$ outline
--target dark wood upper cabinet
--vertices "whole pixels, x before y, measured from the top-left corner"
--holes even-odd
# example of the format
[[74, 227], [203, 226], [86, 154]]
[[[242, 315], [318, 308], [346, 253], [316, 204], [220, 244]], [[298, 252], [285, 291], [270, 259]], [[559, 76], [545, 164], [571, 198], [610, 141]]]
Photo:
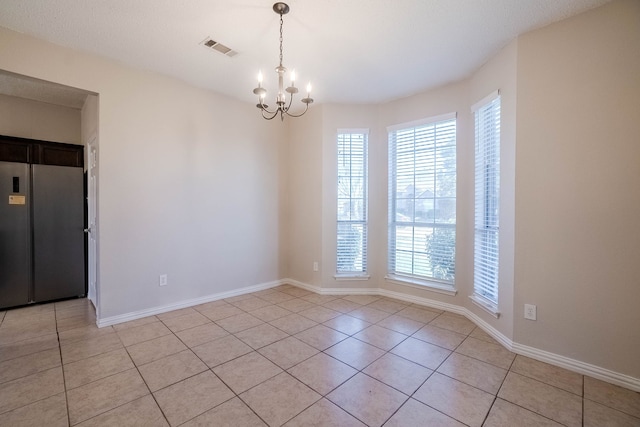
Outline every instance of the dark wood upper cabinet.
[[5, 140], [6, 137], [0, 137], [0, 161], [27, 163], [31, 163], [31, 145], [17, 141]]
[[84, 167], [84, 147], [80, 145], [34, 140], [0, 135], [0, 161], [14, 162], [60, 166]]
[[35, 146], [34, 163], [47, 165], [66, 166], [70, 166], [83, 167], [83, 148], [84, 147], [64, 144], [57, 144], [38, 144]]

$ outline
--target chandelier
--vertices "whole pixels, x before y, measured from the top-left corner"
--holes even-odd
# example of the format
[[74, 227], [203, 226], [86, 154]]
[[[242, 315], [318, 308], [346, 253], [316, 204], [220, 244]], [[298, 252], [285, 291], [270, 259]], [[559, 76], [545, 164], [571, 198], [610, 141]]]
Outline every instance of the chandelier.
[[[269, 110], [268, 105], [264, 103], [267, 92], [262, 86], [263, 77], [260, 71], [258, 75], [258, 86], [252, 92], [259, 97], [257, 106], [261, 111], [263, 118], [271, 120], [279, 114], [283, 122], [285, 114], [291, 117], [299, 117], [305, 114], [313, 100], [310, 96], [311, 90], [311, 84], [309, 83], [306, 88], [307, 96], [300, 101], [305, 104], [304, 111], [298, 114], [293, 114], [290, 110], [294, 96], [299, 91], [295, 84], [295, 69], [290, 75], [291, 85], [285, 89], [284, 86], [284, 76], [287, 70], [283, 65], [283, 15], [287, 14], [290, 9], [288, 5], [279, 1], [273, 5], [274, 12], [280, 15], [279, 64], [275, 69], [278, 76], [278, 92], [276, 98], [276, 110]], [[288, 102], [285, 92], [289, 94]]]

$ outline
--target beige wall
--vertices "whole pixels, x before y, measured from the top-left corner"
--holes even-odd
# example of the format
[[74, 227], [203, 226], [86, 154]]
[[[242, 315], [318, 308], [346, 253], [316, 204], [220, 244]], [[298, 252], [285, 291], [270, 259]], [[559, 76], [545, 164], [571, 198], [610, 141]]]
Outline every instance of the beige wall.
[[[294, 237], [300, 244], [299, 250], [307, 250], [321, 243], [323, 264], [321, 288], [381, 288], [469, 308], [507, 337], [512, 338], [513, 314], [513, 228], [514, 193], [513, 174], [515, 158], [515, 107], [517, 43], [513, 42], [487, 63], [470, 80], [378, 106], [323, 105], [323, 122], [322, 157], [314, 157], [316, 163], [322, 162], [322, 179], [309, 182], [308, 192], [298, 194], [305, 199], [297, 199], [300, 204], [307, 205], [309, 198], [322, 191], [322, 218], [314, 217], [316, 222], [306, 227], [314, 233], [297, 232]], [[456, 296], [449, 296], [427, 290], [393, 284], [384, 279], [387, 272], [387, 191], [388, 158], [387, 126], [445, 114], [457, 112], [458, 154], [458, 206]], [[506, 123], [503, 127], [503, 161], [505, 168], [503, 175], [503, 212], [510, 216], [503, 221], [501, 247], [506, 259], [500, 277], [504, 283], [500, 295], [501, 319], [496, 319], [471, 303], [469, 299], [473, 289], [473, 185], [474, 180], [473, 119], [470, 109], [472, 104], [498, 89], [502, 91], [503, 113]], [[335, 280], [336, 213], [336, 156], [335, 141], [337, 129], [369, 128], [369, 280]], [[292, 270], [291, 277], [306, 283], [303, 277]], [[305, 167], [317, 172], [316, 165], [310, 165], [307, 159]], [[321, 236], [316, 232], [321, 228]]]
[[[640, 228], [636, 223], [640, 215], [640, 120], [640, 68], [639, 3], [623, 0], [528, 34], [510, 43], [465, 81], [378, 106], [324, 105], [322, 117], [314, 118], [313, 133], [321, 126], [323, 138], [307, 138], [305, 147], [291, 148], [289, 163], [301, 163], [314, 177], [306, 177], [305, 191], [290, 193], [289, 206], [304, 205], [299, 211], [306, 226], [297, 228], [291, 238], [298, 251], [322, 251], [323, 265], [321, 279], [309, 273], [311, 257], [287, 271], [291, 278], [325, 288], [380, 288], [463, 307], [516, 344], [639, 378], [640, 312], [633, 307], [640, 298], [640, 245]], [[458, 196], [456, 297], [386, 282], [387, 204], [387, 126], [450, 112], [458, 112]], [[502, 108], [501, 154], [501, 207], [499, 319], [494, 318], [471, 302], [473, 272], [473, 117], [469, 107], [496, 89], [501, 90]], [[369, 128], [369, 228], [370, 279], [366, 281], [335, 281], [335, 131], [340, 128]], [[524, 303], [537, 304], [538, 320], [534, 322], [523, 319]], [[322, 204], [322, 218], [315, 210]]]
[[[501, 98], [500, 180], [500, 199], [499, 246], [500, 256], [498, 297], [500, 316], [497, 320], [468, 300], [464, 302], [466, 307], [483, 320], [498, 330], [508, 338], [513, 339], [514, 318], [522, 315], [521, 307], [514, 307], [514, 253], [515, 231], [515, 207], [516, 185], [515, 179], [516, 161], [516, 117], [518, 41], [515, 40], [502, 50], [475, 73], [469, 81], [469, 100], [471, 105], [481, 100], [492, 92], [499, 89]], [[464, 200], [459, 201], [459, 212], [474, 209], [474, 189], [473, 176], [470, 182], [466, 182], [464, 187], [460, 187], [461, 192], [466, 195]], [[469, 245], [463, 249], [467, 251], [468, 268], [472, 272], [468, 280], [473, 281], [473, 247]], [[473, 217], [465, 216], [465, 223], [459, 223], [459, 227], [464, 227], [473, 233], [474, 221]], [[471, 128], [465, 152], [472, 153], [475, 137]], [[463, 169], [474, 168], [473, 154], [464, 157]], [[471, 282], [469, 292], [473, 286]]]
[[[377, 173], [387, 177], [388, 171], [388, 160], [387, 127], [390, 126], [450, 113], [456, 113], [457, 176], [456, 261], [456, 271], [455, 286], [459, 293], [455, 296], [450, 296], [415, 287], [402, 286], [385, 281], [384, 277], [387, 271], [387, 204], [384, 205], [384, 223], [385, 233], [383, 246], [377, 249], [380, 257], [384, 256], [384, 263], [377, 268], [377, 274], [381, 288], [456, 305], [464, 306], [470, 294], [470, 270], [466, 267], [469, 263], [472, 252], [473, 231], [464, 225], [473, 215], [472, 205], [470, 210], [468, 204], [469, 194], [474, 194], [468, 184], [473, 182], [473, 153], [466, 148], [474, 146], [469, 140], [471, 133], [471, 115], [468, 97], [468, 82], [464, 81], [410, 97], [391, 102], [380, 106], [379, 113], [380, 140], [378, 144], [379, 156], [384, 159]], [[385, 184], [384, 191], [385, 201], [387, 196], [387, 188]], [[469, 154], [471, 158], [471, 167], [465, 167], [469, 162]]]
[[97, 95], [88, 95], [84, 105], [81, 111], [81, 140], [83, 144], [89, 143], [92, 138], [95, 138], [95, 143], [98, 144], [98, 128], [99, 106], [99, 101]]
[[284, 212], [287, 244], [285, 251], [287, 263], [286, 277], [317, 286], [322, 286], [322, 271], [313, 272], [313, 262], [318, 261], [319, 267], [323, 267], [322, 252], [322, 185], [322, 136], [323, 108], [314, 107], [305, 116], [288, 122], [288, 142], [286, 191], [287, 197], [286, 208]]
[[[98, 130], [100, 143], [99, 174], [99, 239], [100, 314], [103, 318], [139, 311], [276, 280], [280, 277], [279, 230], [281, 209], [278, 194], [284, 128], [259, 118], [253, 106], [157, 74], [132, 69], [111, 61], [63, 48], [0, 28], [0, 69], [87, 90], [99, 94]], [[158, 287], [158, 274], [168, 273], [169, 286]]]
[[0, 134], [10, 136], [65, 143], [81, 144], [81, 119], [80, 110], [31, 100], [4, 95], [0, 95]]
[[[640, 378], [640, 227], [638, 223], [640, 216], [640, 2], [631, 0], [616, 2], [520, 37], [518, 63], [515, 289], [515, 341]], [[537, 304], [538, 321], [523, 320], [521, 312], [524, 303]]]
[[[321, 267], [322, 277], [321, 286], [329, 288], [344, 287], [354, 288], [359, 287], [375, 287], [379, 285], [374, 274], [369, 280], [361, 281], [336, 281], [336, 253], [337, 241], [336, 237], [337, 227], [337, 146], [336, 141], [338, 129], [355, 129], [369, 130], [369, 168], [370, 176], [368, 192], [369, 196], [368, 214], [369, 226], [368, 246], [369, 256], [369, 269], [384, 261], [377, 257], [377, 249], [383, 243], [379, 241], [380, 234], [386, 235], [386, 227], [378, 227], [381, 223], [379, 216], [381, 212], [379, 204], [381, 192], [387, 191], [381, 188], [381, 182], [377, 181], [380, 158], [372, 152], [378, 144], [379, 134], [377, 127], [377, 107], [371, 106], [324, 105], [323, 110], [322, 137], [322, 190], [322, 256], [323, 262]], [[386, 207], [386, 195], [384, 203]]]

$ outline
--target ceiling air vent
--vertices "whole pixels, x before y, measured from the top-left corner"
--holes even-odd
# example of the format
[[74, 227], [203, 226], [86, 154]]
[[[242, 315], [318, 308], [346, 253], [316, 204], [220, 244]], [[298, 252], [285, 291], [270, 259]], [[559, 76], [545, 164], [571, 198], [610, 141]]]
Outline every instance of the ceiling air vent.
[[213, 40], [210, 38], [206, 38], [201, 44], [207, 48], [214, 50], [226, 56], [231, 57], [235, 56], [239, 52], [237, 52], [226, 46]]

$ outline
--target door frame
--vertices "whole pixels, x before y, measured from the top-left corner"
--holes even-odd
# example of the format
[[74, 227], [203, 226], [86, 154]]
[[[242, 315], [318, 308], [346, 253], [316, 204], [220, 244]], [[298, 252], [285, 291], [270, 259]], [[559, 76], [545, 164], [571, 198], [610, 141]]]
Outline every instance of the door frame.
[[96, 315], [99, 319], [99, 285], [98, 262], [98, 216], [97, 212], [98, 202], [98, 147], [97, 134], [93, 134], [88, 140], [86, 145], [87, 161], [87, 249], [87, 281], [88, 285], [87, 295], [88, 299], [92, 302], [96, 310]]

